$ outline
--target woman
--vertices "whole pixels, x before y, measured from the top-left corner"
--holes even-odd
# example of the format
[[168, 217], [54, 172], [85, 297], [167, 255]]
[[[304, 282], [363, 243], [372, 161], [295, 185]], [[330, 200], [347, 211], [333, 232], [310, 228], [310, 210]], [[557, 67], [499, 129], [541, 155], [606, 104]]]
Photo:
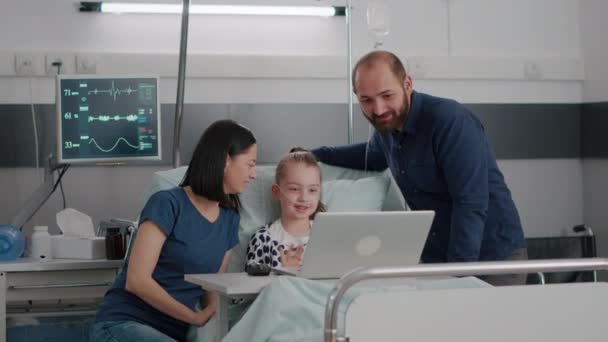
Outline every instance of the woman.
[[[203, 326], [215, 312], [216, 300], [214, 295], [184, 280], [184, 274], [225, 272], [231, 249], [238, 243], [239, 210], [240, 204], [238, 195], [255, 176], [257, 149], [255, 137], [248, 129], [230, 120], [222, 120], [214, 123], [204, 132], [195, 150], [184, 179], [179, 187], [154, 194], [147, 202], [140, 216], [139, 228], [127, 266], [118, 276], [113, 286], [106, 294], [97, 313], [93, 334], [93, 341], [183, 341], [190, 325]], [[202, 310], [196, 313], [195, 306], [200, 297], [206, 294], [208, 305]]]

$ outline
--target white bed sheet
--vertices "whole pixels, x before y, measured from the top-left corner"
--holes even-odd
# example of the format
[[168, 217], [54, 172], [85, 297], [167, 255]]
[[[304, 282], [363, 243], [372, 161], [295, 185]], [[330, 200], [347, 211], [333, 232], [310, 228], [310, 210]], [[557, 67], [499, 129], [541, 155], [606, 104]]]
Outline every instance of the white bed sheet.
[[[263, 290], [238, 323], [235, 324], [223, 341], [227, 342], [298, 341], [323, 341], [323, 335], [324, 315], [326, 302], [334, 282], [316, 281], [293, 277], [280, 277]], [[347, 293], [339, 308], [342, 316], [348, 304], [361, 293], [388, 291], [402, 291], [489, 287], [491, 286], [475, 277], [462, 278], [385, 280], [381, 282], [377, 280], [364, 282], [356, 286]]]

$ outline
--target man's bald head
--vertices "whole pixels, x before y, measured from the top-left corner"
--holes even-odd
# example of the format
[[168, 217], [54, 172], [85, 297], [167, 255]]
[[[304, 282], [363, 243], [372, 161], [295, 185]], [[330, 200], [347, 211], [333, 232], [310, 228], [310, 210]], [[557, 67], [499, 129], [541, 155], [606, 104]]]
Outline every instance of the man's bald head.
[[393, 75], [396, 77], [399, 82], [402, 82], [407, 75], [404, 65], [396, 55], [387, 51], [373, 51], [360, 58], [353, 69], [352, 74], [352, 82], [353, 92], [357, 93], [356, 85], [357, 79], [357, 73], [360, 68], [368, 68], [384, 64], [388, 66]]

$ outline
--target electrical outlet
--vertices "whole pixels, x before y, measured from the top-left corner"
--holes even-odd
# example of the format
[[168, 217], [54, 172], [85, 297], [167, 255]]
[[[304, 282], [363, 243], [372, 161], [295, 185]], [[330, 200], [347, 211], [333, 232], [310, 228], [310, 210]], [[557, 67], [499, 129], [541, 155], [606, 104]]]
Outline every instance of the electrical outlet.
[[43, 58], [39, 55], [31, 53], [16, 53], [15, 56], [15, 70], [17, 75], [24, 76], [40, 75], [42, 72]]
[[76, 57], [76, 69], [77, 73], [82, 74], [95, 74], [97, 70], [96, 61], [95, 56], [86, 54], [77, 54]]
[[[73, 55], [66, 53], [56, 53], [47, 53], [45, 57], [45, 71], [47, 75], [57, 75], [58, 73], [65, 74], [69, 74], [73, 73], [74, 66], [74, 62]], [[61, 65], [53, 65], [58, 62]]]

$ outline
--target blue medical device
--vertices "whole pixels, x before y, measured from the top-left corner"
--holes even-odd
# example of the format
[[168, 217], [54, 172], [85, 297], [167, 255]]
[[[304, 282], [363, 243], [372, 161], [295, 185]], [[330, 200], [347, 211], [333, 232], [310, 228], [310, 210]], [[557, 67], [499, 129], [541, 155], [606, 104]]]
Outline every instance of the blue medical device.
[[82, 75], [58, 75], [57, 80], [57, 163], [62, 164], [70, 164], [83, 163], [87, 164], [118, 163], [135, 160], [161, 160], [161, 129], [159, 93], [159, 77], [150, 77]]
[[25, 244], [25, 240], [23, 235], [21, 231], [17, 228], [11, 225], [0, 225], [0, 261], [10, 261], [15, 260], [22, 255], [24, 250]]

